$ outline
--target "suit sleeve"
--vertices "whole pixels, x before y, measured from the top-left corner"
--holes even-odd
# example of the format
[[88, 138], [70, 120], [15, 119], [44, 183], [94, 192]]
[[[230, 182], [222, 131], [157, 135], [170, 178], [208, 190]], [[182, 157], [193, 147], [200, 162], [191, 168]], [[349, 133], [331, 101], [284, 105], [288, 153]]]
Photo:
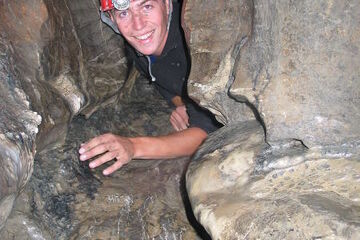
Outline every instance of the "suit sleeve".
[[187, 112], [189, 116], [189, 119], [190, 127], [198, 127], [200, 128], [209, 134], [210, 133], [222, 127], [221, 123], [217, 122], [214, 116], [211, 112], [206, 109], [199, 106], [195, 103], [195, 102], [191, 101], [186, 103]]

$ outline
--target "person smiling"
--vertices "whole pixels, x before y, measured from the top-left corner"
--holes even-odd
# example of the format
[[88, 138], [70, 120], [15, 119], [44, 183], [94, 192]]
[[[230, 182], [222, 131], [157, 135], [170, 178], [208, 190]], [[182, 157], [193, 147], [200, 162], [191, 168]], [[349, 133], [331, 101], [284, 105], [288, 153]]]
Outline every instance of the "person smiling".
[[[147, 136], [137, 137], [124, 137], [109, 133], [98, 136], [81, 145], [79, 152], [81, 161], [91, 160], [89, 168], [95, 168], [107, 162], [115, 160], [113, 164], [103, 171], [103, 175], [109, 175], [133, 159], [167, 159], [192, 155], [206, 138], [210, 132], [214, 131], [220, 127], [211, 113], [200, 107], [188, 97], [186, 86], [190, 68], [190, 62], [186, 45], [180, 25], [180, 7], [178, 3], [173, 3], [169, 0], [101, 0], [101, 16], [102, 20], [123, 36], [127, 43], [126, 48], [130, 59], [134, 61], [139, 72], [149, 77], [151, 82], [168, 101], [175, 108], [170, 117], [170, 121], [175, 131], [165, 136], [151, 137]], [[109, 19], [104, 15], [108, 13]]]

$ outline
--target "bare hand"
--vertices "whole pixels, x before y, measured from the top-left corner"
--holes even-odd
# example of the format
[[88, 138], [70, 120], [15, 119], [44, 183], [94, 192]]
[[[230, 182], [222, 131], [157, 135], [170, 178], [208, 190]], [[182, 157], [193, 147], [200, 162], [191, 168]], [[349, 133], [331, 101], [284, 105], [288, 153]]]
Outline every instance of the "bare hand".
[[83, 161], [88, 160], [98, 155], [103, 154], [103, 155], [90, 162], [89, 167], [91, 168], [95, 168], [111, 160], [115, 159], [115, 163], [110, 166], [103, 171], [103, 175], [108, 175], [112, 173], [127, 163], [133, 158], [134, 154], [134, 146], [132, 142], [127, 138], [126, 138], [109, 133], [107, 134], [101, 135], [92, 139], [86, 143], [82, 145], [79, 151], [80, 155], [80, 160]]
[[184, 105], [176, 107], [176, 108], [172, 113], [170, 117], [170, 121], [173, 127], [176, 131], [181, 131], [187, 129], [189, 126], [189, 119], [188, 115], [186, 111], [186, 106]]

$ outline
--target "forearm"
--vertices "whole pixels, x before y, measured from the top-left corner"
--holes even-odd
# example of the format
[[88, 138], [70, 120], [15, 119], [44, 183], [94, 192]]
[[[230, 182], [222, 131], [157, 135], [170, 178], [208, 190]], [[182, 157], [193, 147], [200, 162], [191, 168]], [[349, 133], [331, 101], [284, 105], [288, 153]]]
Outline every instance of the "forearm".
[[206, 138], [208, 134], [203, 130], [199, 128], [190, 128], [183, 131], [173, 133], [169, 135], [164, 136], [152, 137], [142, 137], [130, 138], [130, 140], [133, 144], [134, 148], [134, 159], [155, 159], [172, 158], [192, 155]]

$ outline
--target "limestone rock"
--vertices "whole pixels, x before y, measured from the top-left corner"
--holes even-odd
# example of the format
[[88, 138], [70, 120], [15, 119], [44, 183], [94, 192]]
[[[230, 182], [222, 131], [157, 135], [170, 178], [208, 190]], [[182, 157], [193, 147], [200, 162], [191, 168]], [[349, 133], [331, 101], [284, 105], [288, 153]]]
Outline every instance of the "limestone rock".
[[183, 11], [183, 22], [185, 33], [188, 39], [191, 56], [192, 66], [189, 78], [188, 85], [189, 95], [193, 98], [201, 105], [207, 108], [215, 114], [217, 119], [224, 124], [228, 124], [239, 121], [243, 121], [254, 118], [252, 110], [244, 103], [240, 103], [234, 99], [228, 96], [228, 89], [234, 80], [233, 73], [236, 60], [240, 49], [250, 36], [252, 20], [253, 5], [251, 0], [240, 0], [205, 1], [201, 2], [188, 0], [184, 2]]
[[127, 77], [127, 63], [123, 49], [123, 41], [121, 37], [115, 34], [100, 21], [98, 4], [90, 1], [68, 1], [62, 2], [41, 0], [21, 1], [9, 1], [5, 0], [1, 4], [0, 18], [3, 23], [0, 27], [3, 36], [11, 45], [11, 54], [14, 59], [14, 67], [18, 76], [21, 81], [23, 90], [30, 98], [31, 107], [41, 115], [43, 119], [40, 131], [37, 137], [39, 150], [51, 143], [55, 143], [65, 138], [66, 129], [71, 118], [80, 113], [89, 116], [105, 102], [117, 95]]
[[[234, 106], [229, 112], [215, 99], [220, 94], [228, 94], [230, 98], [246, 103], [254, 108], [266, 126], [268, 142], [274, 144], [285, 139], [299, 139], [308, 147], [321, 146], [337, 146], [356, 141], [360, 134], [358, 124], [360, 120], [360, 62], [359, 58], [360, 38], [360, 2], [355, 0], [347, 1], [274, 1], [190, 1], [186, 3], [184, 20], [188, 34], [193, 66], [190, 76], [189, 91], [200, 103], [219, 115], [218, 119], [231, 119], [235, 112], [241, 112]], [[229, 123], [242, 118], [238, 117]]]
[[[198, 1], [184, 0], [183, 24], [191, 52], [192, 64], [188, 88], [192, 98], [217, 115], [217, 119], [228, 126], [212, 134], [195, 156], [187, 175], [187, 187], [192, 206], [197, 217], [214, 239], [248, 238], [253, 239], [359, 239], [360, 127], [360, 62], [359, 58], [360, 36], [360, 4], [357, 0], [343, 1], [298, 1], [220, 0]], [[100, 133], [112, 132], [124, 135], [153, 135], [169, 132], [169, 125], [164, 126], [170, 111], [154, 92], [138, 86], [134, 90], [135, 98], [124, 97], [132, 85], [132, 81], [123, 88], [128, 69], [121, 38], [99, 21], [98, 1], [4, 0], [0, 2], [0, 107], [0, 221], [1, 239], [105, 239], [195, 239], [196, 235], [187, 220], [179, 189], [181, 174], [187, 163], [187, 158], [171, 162], [133, 162], [109, 178], [102, 177], [101, 169], [93, 171], [78, 161], [77, 149], [80, 143]], [[127, 100], [115, 107], [106, 109], [100, 108], [118, 100], [118, 96]], [[15, 201], [15, 209], [4, 227]], [[78, 114], [94, 117], [87, 121]], [[34, 169], [34, 176], [25, 188]], [[146, 97], [155, 97], [156, 101], [150, 100]]]
[[115, 35], [101, 23], [99, 18], [98, 3], [90, 1], [64, 1], [31, 0], [11, 1], [5, 0], [0, 2], [0, 61], [1, 96], [0, 153], [1, 157], [0, 162], [2, 168], [0, 172], [0, 230], [10, 211], [15, 198], [24, 186], [31, 175], [34, 153], [64, 142], [70, 120], [76, 115], [81, 113], [90, 116], [96, 109], [115, 100], [127, 76], [127, 63], [123, 49], [123, 42], [120, 36]]
[[[89, 117], [104, 102], [108, 99], [118, 94], [126, 79], [127, 73], [127, 61], [123, 47], [123, 39], [100, 21], [99, 5], [99, 1], [73, 1], [57, 2], [44, 0], [43, 3], [48, 11], [49, 19], [43, 23], [42, 32], [42, 39], [48, 39], [42, 53], [42, 62], [43, 66], [42, 77], [47, 81], [56, 86], [59, 78], [66, 78], [68, 82], [72, 84], [72, 87], [82, 94], [77, 103], [82, 109], [71, 109], [75, 114], [81, 112]], [[61, 86], [55, 88], [59, 90], [62, 96], [67, 96], [67, 88]]]
[[315, 239], [360, 239], [360, 191], [359, 187], [360, 173], [360, 159], [324, 158], [304, 147], [301, 143], [293, 142], [282, 146], [272, 147], [265, 143], [262, 128], [258, 123], [245, 122], [237, 125], [227, 126], [211, 136], [199, 150], [189, 168], [186, 179], [189, 196], [195, 216], [211, 235], [212, 239]]
[[[187, 188], [195, 215], [214, 239], [359, 239], [359, 204], [360, 144], [359, 140], [360, 132], [360, 68], [359, 47], [360, 19], [359, 15], [360, 5], [359, 1], [281, 1], [194, 1], [188, 0], [185, 7], [184, 24], [192, 56], [192, 69], [188, 88], [192, 96], [216, 114], [218, 119], [227, 125], [208, 139], [195, 156], [187, 173]], [[238, 107], [244, 105], [250, 108], [262, 125], [244, 121], [251, 118]], [[222, 99], [232, 99], [237, 107], [232, 106]]]
[[0, 110], [0, 201], [0, 229], [2, 228], [7, 218], [11, 211], [17, 195], [24, 187], [30, 177], [32, 172], [33, 160], [36, 148], [35, 141], [35, 137], [39, 130], [39, 126], [41, 122], [41, 116], [30, 109], [29, 97], [22, 91], [20, 82], [14, 72], [10, 51], [6, 42], [0, 36]]
[[197, 239], [196, 233], [188, 221], [183, 200], [182, 176], [189, 159], [185, 158], [174, 160], [133, 161], [108, 177], [102, 175], [103, 167], [91, 171], [87, 163], [80, 162], [78, 152], [81, 143], [96, 135], [111, 132], [127, 136], [168, 134], [172, 128], [168, 119], [170, 115], [170, 110], [167, 104], [144, 78], [135, 83], [132, 96], [125, 102], [96, 112], [88, 119], [77, 117], [71, 123], [65, 143], [61, 146], [38, 153], [35, 158], [33, 175], [23, 192], [17, 200], [13, 211], [0, 235], [0, 239], [4, 240], [17, 239], [107, 239], [155, 239], [178, 240]]
[[[41, 59], [42, 50], [46, 44], [46, 39], [42, 39], [42, 27], [44, 23], [48, 18], [48, 12], [43, 2], [35, 0], [29, 1], [2, 1], [0, 4], [0, 18], [2, 23], [0, 27], [2, 35], [8, 46], [8, 54], [13, 60], [11, 63], [19, 83], [19, 88], [27, 94], [29, 103], [31, 109], [39, 113], [42, 118], [42, 123], [37, 136], [39, 140], [38, 150], [50, 143], [53, 143], [64, 138], [64, 134], [70, 115], [65, 102], [57, 93], [44, 82], [39, 79], [39, 72], [42, 68]], [[56, 133], [53, 131], [56, 127]]]

